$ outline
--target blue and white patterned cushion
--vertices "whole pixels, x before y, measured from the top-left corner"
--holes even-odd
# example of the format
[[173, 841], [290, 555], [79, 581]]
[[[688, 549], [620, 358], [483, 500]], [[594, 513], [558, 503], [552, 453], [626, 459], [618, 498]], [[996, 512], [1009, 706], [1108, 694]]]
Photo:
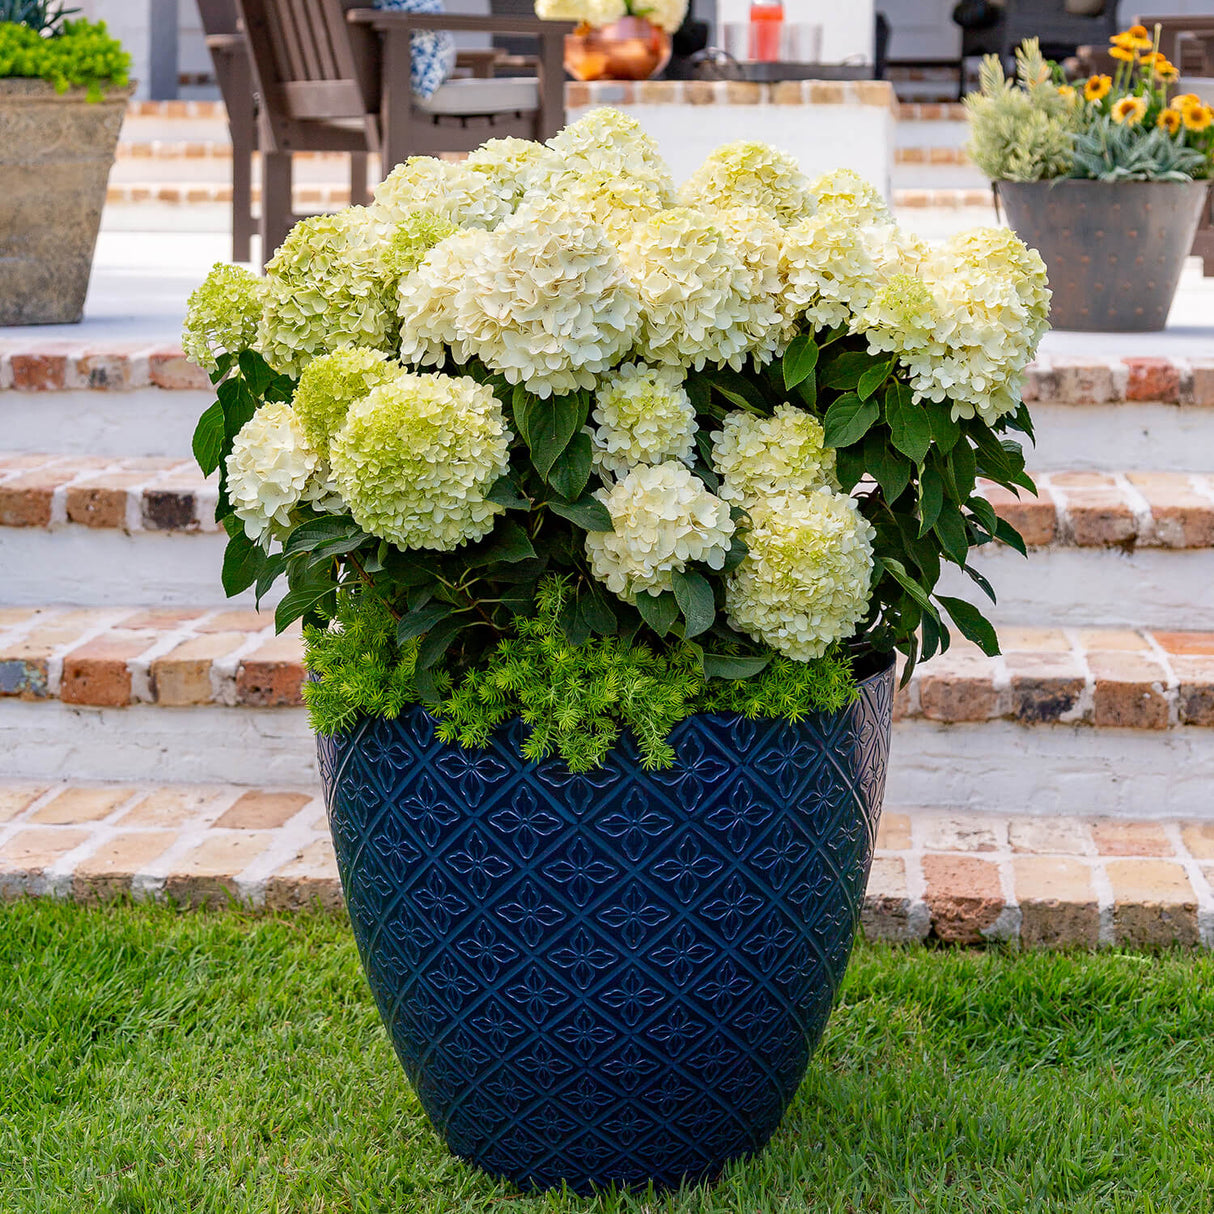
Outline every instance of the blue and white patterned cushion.
[[[447, 31], [418, 31], [411, 36], [411, 87], [414, 93], [424, 99], [429, 99], [450, 76], [455, 68], [456, 50], [453, 36]], [[443, 13], [442, 0], [374, 0], [375, 8], [427, 14]]]

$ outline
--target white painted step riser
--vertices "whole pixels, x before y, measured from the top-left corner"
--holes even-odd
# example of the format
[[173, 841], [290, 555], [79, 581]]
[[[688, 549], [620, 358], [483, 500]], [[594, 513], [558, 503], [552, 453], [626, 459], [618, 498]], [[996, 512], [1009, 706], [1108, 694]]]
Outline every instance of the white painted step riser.
[[[914, 720], [895, 724], [886, 804], [1038, 815], [1077, 814], [1150, 818], [1179, 817], [1214, 820], [1214, 731], [1194, 728], [1159, 733], [1066, 726], [1024, 727], [1005, 722], [946, 726]], [[316, 781], [315, 748], [303, 709], [258, 710], [215, 707], [101, 709], [0, 700], [0, 747], [6, 755], [5, 778], [299, 785]]]
[[964, 147], [970, 138], [968, 123], [962, 120], [935, 119], [931, 120], [900, 120], [895, 127], [895, 148]]
[[[230, 186], [232, 182], [232, 163], [231, 159], [177, 157], [170, 159], [148, 158], [119, 158], [111, 169], [108, 181], [111, 186], [132, 185], [155, 186], [159, 185], [188, 187], [192, 185]], [[312, 184], [334, 187], [344, 187], [349, 185], [349, 169], [344, 157], [325, 159], [297, 157], [293, 167], [293, 182], [296, 187]], [[254, 161], [253, 184], [261, 186], [260, 161]], [[941, 165], [965, 173], [964, 167]]]
[[1214, 472], [1214, 408], [1186, 405], [1138, 403], [1095, 405], [1067, 405], [1038, 402], [1030, 404], [1036, 435], [1036, 447], [1025, 441], [1028, 466], [1043, 471], [1084, 470], [1116, 471], [1130, 468], [1166, 472]]
[[999, 601], [993, 605], [970, 579], [949, 565], [941, 579], [940, 592], [970, 599], [996, 624], [1048, 627], [1068, 626], [1206, 631], [1214, 628], [1214, 551], [1206, 549], [1187, 550], [1139, 549], [1129, 554], [1118, 549], [1066, 548], [1031, 551], [1027, 560], [1009, 549], [976, 554], [972, 564], [991, 581]]
[[230, 135], [226, 119], [221, 117], [207, 118], [178, 118], [170, 119], [160, 116], [141, 116], [128, 114], [123, 120], [120, 137], [120, 142], [169, 142], [230, 143]]
[[[0, 604], [7, 606], [38, 606], [49, 603], [72, 606], [124, 606], [135, 600], [150, 607], [183, 606], [225, 602], [220, 580], [226, 535], [218, 532], [195, 534], [143, 532], [128, 534], [115, 530], [69, 525], [47, 531], [39, 528], [0, 528]], [[249, 590], [227, 602], [240, 606], [253, 606], [255, 596]], [[284, 589], [277, 587], [263, 599], [263, 605], [276, 604]]]
[[72, 455], [190, 457], [192, 435], [200, 415], [215, 399], [209, 392], [145, 388], [128, 391], [101, 391], [77, 390], [46, 392], [0, 391], [0, 448], [16, 452], [53, 452]]
[[[42, 393], [0, 392], [1, 449], [20, 452], [57, 451], [65, 454], [187, 456], [197, 418], [214, 398], [205, 393], [147, 388], [129, 392], [80, 390]], [[1087, 469], [1114, 471], [1131, 468], [1165, 471], [1214, 472], [1214, 409], [1192, 406], [1148, 404], [1064, 405], [1037, 402], [1031, 406], [1037, 434], [1036, 449], [1026, 444], [1029, 466], [1044, 471]]]

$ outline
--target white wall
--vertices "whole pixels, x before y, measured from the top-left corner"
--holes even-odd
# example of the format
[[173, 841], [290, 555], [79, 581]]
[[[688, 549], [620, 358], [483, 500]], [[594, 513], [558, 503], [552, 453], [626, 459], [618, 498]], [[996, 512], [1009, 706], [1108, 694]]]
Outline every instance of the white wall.
[[[873, 0], [784, 0], [785, 21], [818, 24], [823, 26], [822, 59], [823, 63], [856, 62], [873, 62], [874, 14]], [[750, 0], [717, 0], [717, 22], [743, 22], [749, 20]]]

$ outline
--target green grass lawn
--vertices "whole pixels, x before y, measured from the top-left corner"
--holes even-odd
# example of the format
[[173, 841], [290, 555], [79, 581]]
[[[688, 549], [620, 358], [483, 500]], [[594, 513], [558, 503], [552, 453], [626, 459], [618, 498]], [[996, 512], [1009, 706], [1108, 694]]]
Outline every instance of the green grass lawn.
[[427, 1124], [386, 1042], [344, 922], [326, 917], [255, 918], [144, 907], [101, 911], [30, 902], [0, 906], [0, 1211], [21, 1211], [333, 1211], [690, 1214], [802, 1211], [1172, 1211], [1206, 1214], [1214, 1209], [1214, 958], [1206, 956], [1057, 955], [861, 948], [822, 1047], [783, 1128], [761, 1159], [733, 1167], [717, 1186], [668, 1195], [608, 1195], [598, 1200], [522, 1196], [450, 1158]]

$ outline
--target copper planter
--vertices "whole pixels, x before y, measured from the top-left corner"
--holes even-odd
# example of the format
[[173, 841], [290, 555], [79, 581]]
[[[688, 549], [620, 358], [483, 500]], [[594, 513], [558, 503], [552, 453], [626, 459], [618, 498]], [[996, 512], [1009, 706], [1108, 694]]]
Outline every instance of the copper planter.
[[578, 81], [615, 80], [647, 80], [662, 71], [670, 60], [672, 47], [670, 34], [642, 17], [626, 17], [599, 29], [584, 24], [565, 38], [564, 64], [567, 71]]

